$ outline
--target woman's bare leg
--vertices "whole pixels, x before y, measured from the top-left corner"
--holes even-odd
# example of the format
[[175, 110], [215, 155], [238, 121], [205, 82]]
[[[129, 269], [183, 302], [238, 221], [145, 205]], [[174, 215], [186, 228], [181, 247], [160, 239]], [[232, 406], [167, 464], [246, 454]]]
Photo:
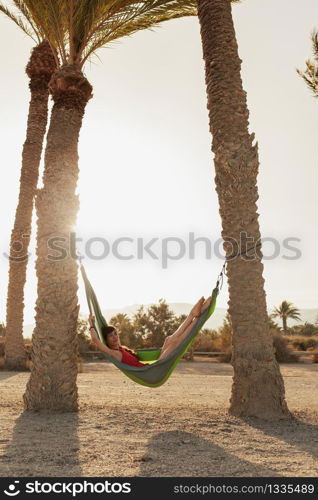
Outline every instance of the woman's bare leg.
[[[183, 337], [185, 330], [189, 331], [188, 329], [188, 325], [192, 323], [193, 319], [198, 318], [209, 306], [211, 302], [211, 297], [206, 298], [208, 299], [201, 298], [197, 303], [189, 314], [185, 321], [181, 324], [175, 332], [166, 339], [169, 340], [174, 340], [178, 338]], [[193, 312], [196, 307], [195, 314]], [[197, 307], [199, 303], [199, 307], [197, 309]]]
[[184, 332], [192, 322], [194, 318], [198, 317], [200, 314], [205, 301], [203, 296], [195, 305], [192, 309], [187, 317], [184, 321], [173, 334], [169, 336], [166, 340], [169, 341], [173, 341], [182, 336]]
[[163, 345], [161, 353], [158, 359], [162, 359], [166, 357], [173, 351], [174, 351], [177, 346], [181, 344], [184, 339], [195, 325], [198, 321], [198, 318], [194, 318], [192, 322], [182, 331], [182, 333], [177, 336], [173, 337], [175, 338], [171, 338], [172, 336], [168, 337], [165, 341], [164, 345]]
[[[189, 315], [186, 319], [175, 332], [171, 336], [167, 337], [163, 345], [161, 353], [158, 359], [162, 359], [168, 356], [186, 337], [198, 321], [198, 315], [193, 316], [192, 310]], [[200, 315], [209, 306], [211, 301], [211, 297], [205, 300], [200, 299], [195, 307], [200, 303], [201, 310]]]

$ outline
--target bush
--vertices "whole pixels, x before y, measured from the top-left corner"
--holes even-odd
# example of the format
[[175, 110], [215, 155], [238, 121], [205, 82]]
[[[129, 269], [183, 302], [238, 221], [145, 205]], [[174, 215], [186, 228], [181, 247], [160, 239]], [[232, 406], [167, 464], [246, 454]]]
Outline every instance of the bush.
[[[3, 369], [5, 364], [5, 338], [0, 336], [0, 369]], [[26, 362], [26, 368], [29, 369], [29, 365], [31, 357], [31, 345], [32, 347], [31, 339], [24, 339], [24, 345], [27, 359]], [[26, 371], [22, 368], [19, 368], [19, 371]]]
[[317, 337], [318, 333], [318, 326], [313, 324], [309, 323], [306, 322], [302, 330], [302, 335], [314, 336], [315, 334]]
[[203, 352], [221, 352], [220, 339], [220, 335], [214, 330], [207, 329], [203, 329], [199, 334], [192, 346], [194, 351]]
[[315, 352], [313, 356], [312, 362], [314, 363], [318, 363], [318, 352]]
[[294, 336], [292, 337], [288, 337], [286, 340], [293, 346], [295, 350], [300, 350], [305, 351], [309, 349], [314, 348], [314, 349], [318, 347], [318, 337], [316, 336], [307, 337], [299, 336]]
[[158, 348], [162, 346], [166, 337], [174, 333], [178, 328], [182, 322], [186, 319], [186, 315], [176, 316], [164, 299], [160, 299], [158, 304], [152, 304], [146, 309], [142, 305], [133, 316], [129, 324], [125, 318], [126, 325], [125, 329], [119, 325], [120, 330], [128, 336], [128, 346], [135, 348]]
[[284, 337], [278, 334], [274, 334], [273, 337], [273, 341], [275, 352], [276, 360], [281, 363], [291, 363], [298, 362], [299, 360], [297, 356], [289, 349], [288, 344], [288, 340]]
[[[279, 334], [273, 334], [273, 343], [275, 351], [275, 355], [277, 362], [282, 363], [295, 363], [299, 361], [298, 357], [289, 349], [287, 339]], [[231, 360], [232, 353], [232, 349], [230, 346], [225, 350], [225, 354], [220, 356], [219, 359], [220, 362], [229, 363]]]
[[318, 335], [318, 326], [308, 322], [304, 323], [306, 324], [296, 325], [292, 326], [294, 327], [289, 328], [289, 333], [292, 335], [316, 336]]

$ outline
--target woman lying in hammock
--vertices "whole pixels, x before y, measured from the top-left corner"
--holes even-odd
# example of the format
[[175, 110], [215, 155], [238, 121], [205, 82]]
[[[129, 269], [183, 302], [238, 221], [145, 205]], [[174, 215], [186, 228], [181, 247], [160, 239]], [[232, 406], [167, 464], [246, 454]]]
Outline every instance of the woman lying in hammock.
[[[101, 350], [112, 356], [119, 361], [134, 366], [145, 366], [145, 362], [141, 364], [136, 354], [131, 350], [121, 346], [118, 330], [113, 326], [109, 325], [102, 328], [102, 332], [106, 341], [107, 345], [104, 345], [99, 339], [96, 331], [94, 327], [94, 318], [92, 315], [89, 316], [90, 332], [93, 343]], [[166, 338], [161, 349], [161, 353], [158, 360], [166, 358], [184, 339], [186, 337], [197, 321], [200, 315], [210, 306], [211, 298], [205, 299], [203, 296], [193, 307], [188, 316], [185, 320], [174, 333]]]

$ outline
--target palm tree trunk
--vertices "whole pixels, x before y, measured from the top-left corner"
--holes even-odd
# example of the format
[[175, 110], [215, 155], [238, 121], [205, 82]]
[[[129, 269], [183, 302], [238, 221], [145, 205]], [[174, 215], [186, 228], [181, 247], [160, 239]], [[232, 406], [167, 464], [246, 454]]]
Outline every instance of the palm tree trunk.
[[26, 71], [30, 79], [29, 87], [31, 92], [28, 117], [26, 138], [23, 148], [19, 198], [15, 216], [14, 226], [11, 235], [9, 270], [9, 280], [7, 298], [5, 359], [5, 369], [17, 370], [25, 368], [26, 356], [24, 347], [23, 334], [24, 288], [26, 277], [29, 241], [31, 233], [31, 224], [34, 198], [38, 179], [39, 167], [44, 137], [47, 125], [48, 105], [49, 92], [48, 85], [56, 66], [53, 54], [48, 42], [44, 41], [33, 49]]
[[[230, 0], [198, 0], [198, 9], [206, 71], [206, 81], [211, 134], [213, 138], [212, 149], [215, 155], [216, 184], [222, 221], [222, 234], [227, 257], [237, 254], [254, 245], [260, 240], [260, 234], [256, 202], [258, 198], [257, 179], [259, 165], [257, 145], [253, 145], [254, 135], [248, 133], [248, 120], [249, 114], [240, 74], [241, 66], [232, 17]], [[232, 363], [234, 370], [230, 412], [237, 415], [253, 416], [269, 419], [282, 418], [290, 415], [285, 401], [284, 384], [275, 358], [272, 340], [269, 330], [263, 276], [262, 253], [253, 251], [254, 258], [236, 257], [228, 262], [227, 269], [229, 288], [229, 311], [233, 327], [233, 346]], [[246, 246], [242, 244], [241, 239], [244, 234], [249, 238]]]
[[[79, 203], [75, 193], [78, 177], [78, 140], [85, 108], [91, 94], [91, 86], [76, 66], [67, 66], [53, 76], [50, 86], [54, 101], [47, 141], [43, 187], [38, 193], [36, 199], [36, 208], [38, 217], [37, 238], [37, 258], [36, 269], [38, 280], [38, 296], [36, 306], [36, 324], [32, 341], [32, 361], [31, 374], [24, 397], [25, 409], [32, 410], [77, 411], [77, 389], [76, 385], [77, 367], [77, 335], [76, 330], [78, 313], [77, 292], [77, 263], [69, 254], [70, 234], [75, 224]], [[54, 240], [61, 250], [49, 250]]]
[[286, 316], [283, 315], [282, 319], [283, 321], [283, 330], [285, 335], [289, 334], [288, 333], [287, 328], [287, 320]]

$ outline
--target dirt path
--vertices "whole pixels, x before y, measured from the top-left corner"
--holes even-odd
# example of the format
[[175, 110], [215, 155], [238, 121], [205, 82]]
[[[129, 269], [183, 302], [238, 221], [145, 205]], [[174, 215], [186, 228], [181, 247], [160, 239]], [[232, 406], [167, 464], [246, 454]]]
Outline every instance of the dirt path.
[[21, 400], [29, 374], [0, 372], [0, 422], [1, 426], [0, 447], [0, 476], [238, 476], [318, 476], [318, 364], [282, 365], [288, 403], [296, 418], [290, 421], [268, 423], [253, 419], [238, 419], [227, 414], [232, 378], [232, 369], [230, 365], [202, 361], [193, 363], [181, 362], [168, 382], [162, 388], [150, 389], [136, 385], [108, 363], [91, 363], [84, 366], [85, 373], [79, 374], [80, 413], [76, 414], [48, 414], [24, 413]]

